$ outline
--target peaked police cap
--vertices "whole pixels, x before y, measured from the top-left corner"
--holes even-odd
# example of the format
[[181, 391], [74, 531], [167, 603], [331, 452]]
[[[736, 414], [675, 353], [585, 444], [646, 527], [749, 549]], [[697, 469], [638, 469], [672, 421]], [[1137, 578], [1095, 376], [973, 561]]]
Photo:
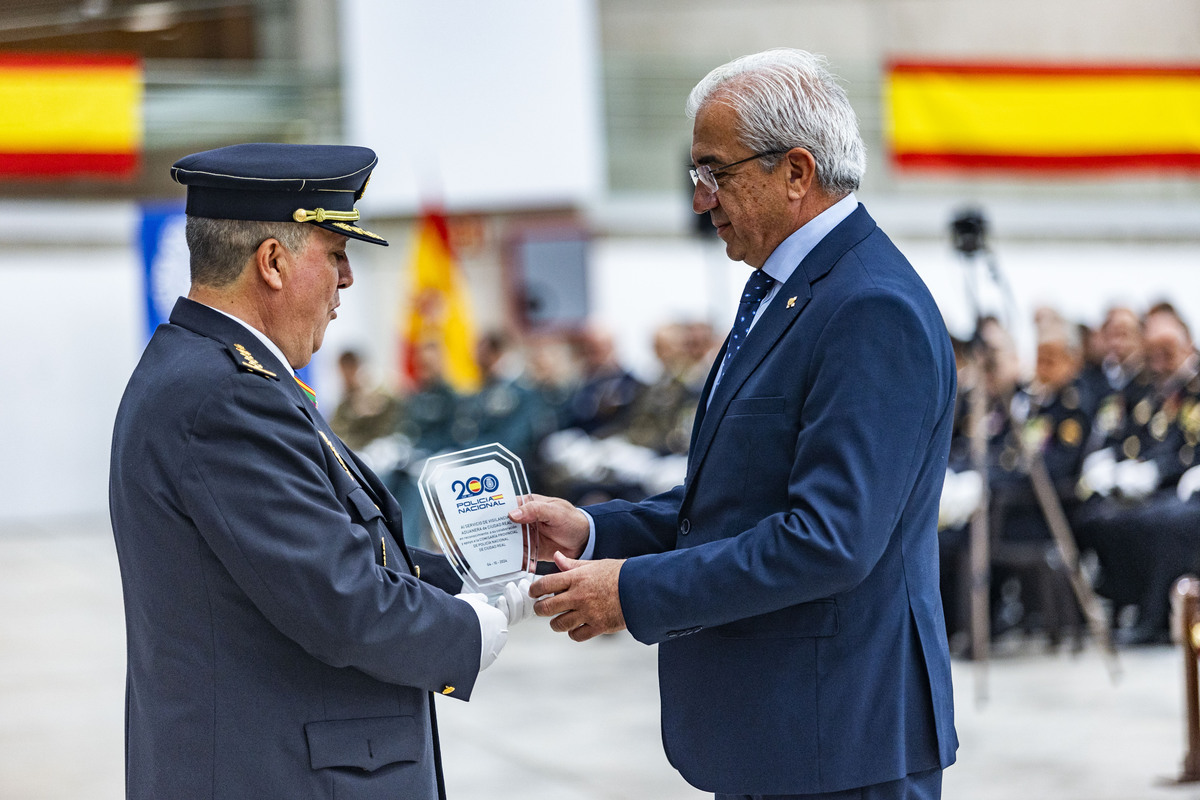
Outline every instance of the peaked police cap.
[[264, 143], [251, 143], [228, 146], [189, 155], [177, 161], [171, 168], [172, 179], [187, 187], [186, 213], [191, 216], [240, 220], [309, 223], [346, 236], [375, 244], [388, 245], [383, 238], [358, 226], [359, 212], [354, 206], [361, 197], [377, 161], [375, 153], [368, 148], [355, 146]]

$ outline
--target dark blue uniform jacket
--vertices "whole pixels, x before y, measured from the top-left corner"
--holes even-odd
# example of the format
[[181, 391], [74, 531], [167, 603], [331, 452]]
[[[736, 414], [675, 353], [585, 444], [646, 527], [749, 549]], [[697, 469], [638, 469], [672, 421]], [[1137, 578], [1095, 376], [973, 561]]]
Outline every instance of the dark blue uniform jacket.
[[156, 331], [128, 384], [115, 423], [110, 478], [110, 510], [123, 581], [128, 643], [127, 708], [127, 795], [134, 800], [244, 800], [248, 798], [435, 798], [441, 784], [431, 692], [466, 700], [477, 678], [481, 646], [478, 619], [468, 605], [452, 597], [461, 584], [440, 556], [404, 548], [399, 507], [373, 474], [338, 440], [281, 363], [242, 325], [203, 305], [180, 298], [168, 323]]

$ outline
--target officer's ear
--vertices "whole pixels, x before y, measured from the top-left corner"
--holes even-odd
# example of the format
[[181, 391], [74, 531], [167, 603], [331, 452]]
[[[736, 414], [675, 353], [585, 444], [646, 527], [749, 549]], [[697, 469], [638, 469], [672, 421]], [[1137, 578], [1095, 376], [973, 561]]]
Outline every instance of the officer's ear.
[[268, 238], [259, 245], [253, 256], [253, 266], [258, 276], [266, 285], [275, 290], [282, 290], [284, 283], [284, 277], [290, 265], [291, 254], [278, 239]]

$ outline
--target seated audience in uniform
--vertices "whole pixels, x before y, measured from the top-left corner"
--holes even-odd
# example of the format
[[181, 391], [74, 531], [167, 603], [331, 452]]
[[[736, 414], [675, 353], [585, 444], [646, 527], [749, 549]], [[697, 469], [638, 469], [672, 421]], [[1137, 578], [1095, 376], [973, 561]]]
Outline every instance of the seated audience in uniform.
[[1111, 406], [1101, 405], [1095, 422], [1106, 434], [1103, 445], [1085, 459], [1078, 492], [1084, 501], [1074, 520], [1080, 543], [1095, 550], [1101, 567], [1100, 590], [1112, 600], [1115, 609], [1137, 606], [1136, 624], [1121, 632], [1117, 640], [1131, 645], [1167, 640], [1170, 582], [1193, 567], [1200, 534], [1200, 502], [1180, 500], [1177, 484], [1195, 462], [1195, 449], [1200, 429], [1200, 376], [1196, 375], [1200, 364], [1186, 324], [1171, 304], [1159, 303], [1146, 314], [1143, 326], [1147, 381], [1130, 380], [1118, 408], [1128, 409], [1121, 419]]
[[[1055, 502], [1066, 513], [1076, 504], [1074, 489], [1090, 424], [1088, 386], [1079, 378], [1083, 363], [1083, 347], [1078, 328], [1046, 308], [1038, 315], [1036, 357], [1033, 379], [1014, 394], [1003, 433], [994, 437], [990, 445], [995, 458], [989, 470], [989, 524], [991, 528], [994, 598], [1004, 597], [1004, 581], [1016, 581], [1017, 595], [1010, 589], [1007, 597], [1018, 599], [1021, 616], [1018, 620], [1026, 630], [1044, 629], [1052, 645], [1057, 643], [1069, 626], [1079, 633], [1080, 618], [1060, 551], [1046, 519], [1057, 511], [1042, 504]], [[1040, 498], [1033, 481], [1044, 475], [1048, 492]]]

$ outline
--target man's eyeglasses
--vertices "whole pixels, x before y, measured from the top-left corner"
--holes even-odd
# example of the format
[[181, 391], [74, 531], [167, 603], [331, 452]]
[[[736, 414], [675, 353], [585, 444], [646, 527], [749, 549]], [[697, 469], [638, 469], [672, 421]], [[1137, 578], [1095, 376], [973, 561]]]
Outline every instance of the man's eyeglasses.
[[755, 159], [782, 154], [788, 152], [787, 150], [777, 150], [758, 153], [743, 159], [713, 168], [706, 164], [702, 164], [689, 169], [689, 173], [694, 185], [703, 185], [708, 192], [714, 194], [720, 189], [715, 176], [733, 167]]

